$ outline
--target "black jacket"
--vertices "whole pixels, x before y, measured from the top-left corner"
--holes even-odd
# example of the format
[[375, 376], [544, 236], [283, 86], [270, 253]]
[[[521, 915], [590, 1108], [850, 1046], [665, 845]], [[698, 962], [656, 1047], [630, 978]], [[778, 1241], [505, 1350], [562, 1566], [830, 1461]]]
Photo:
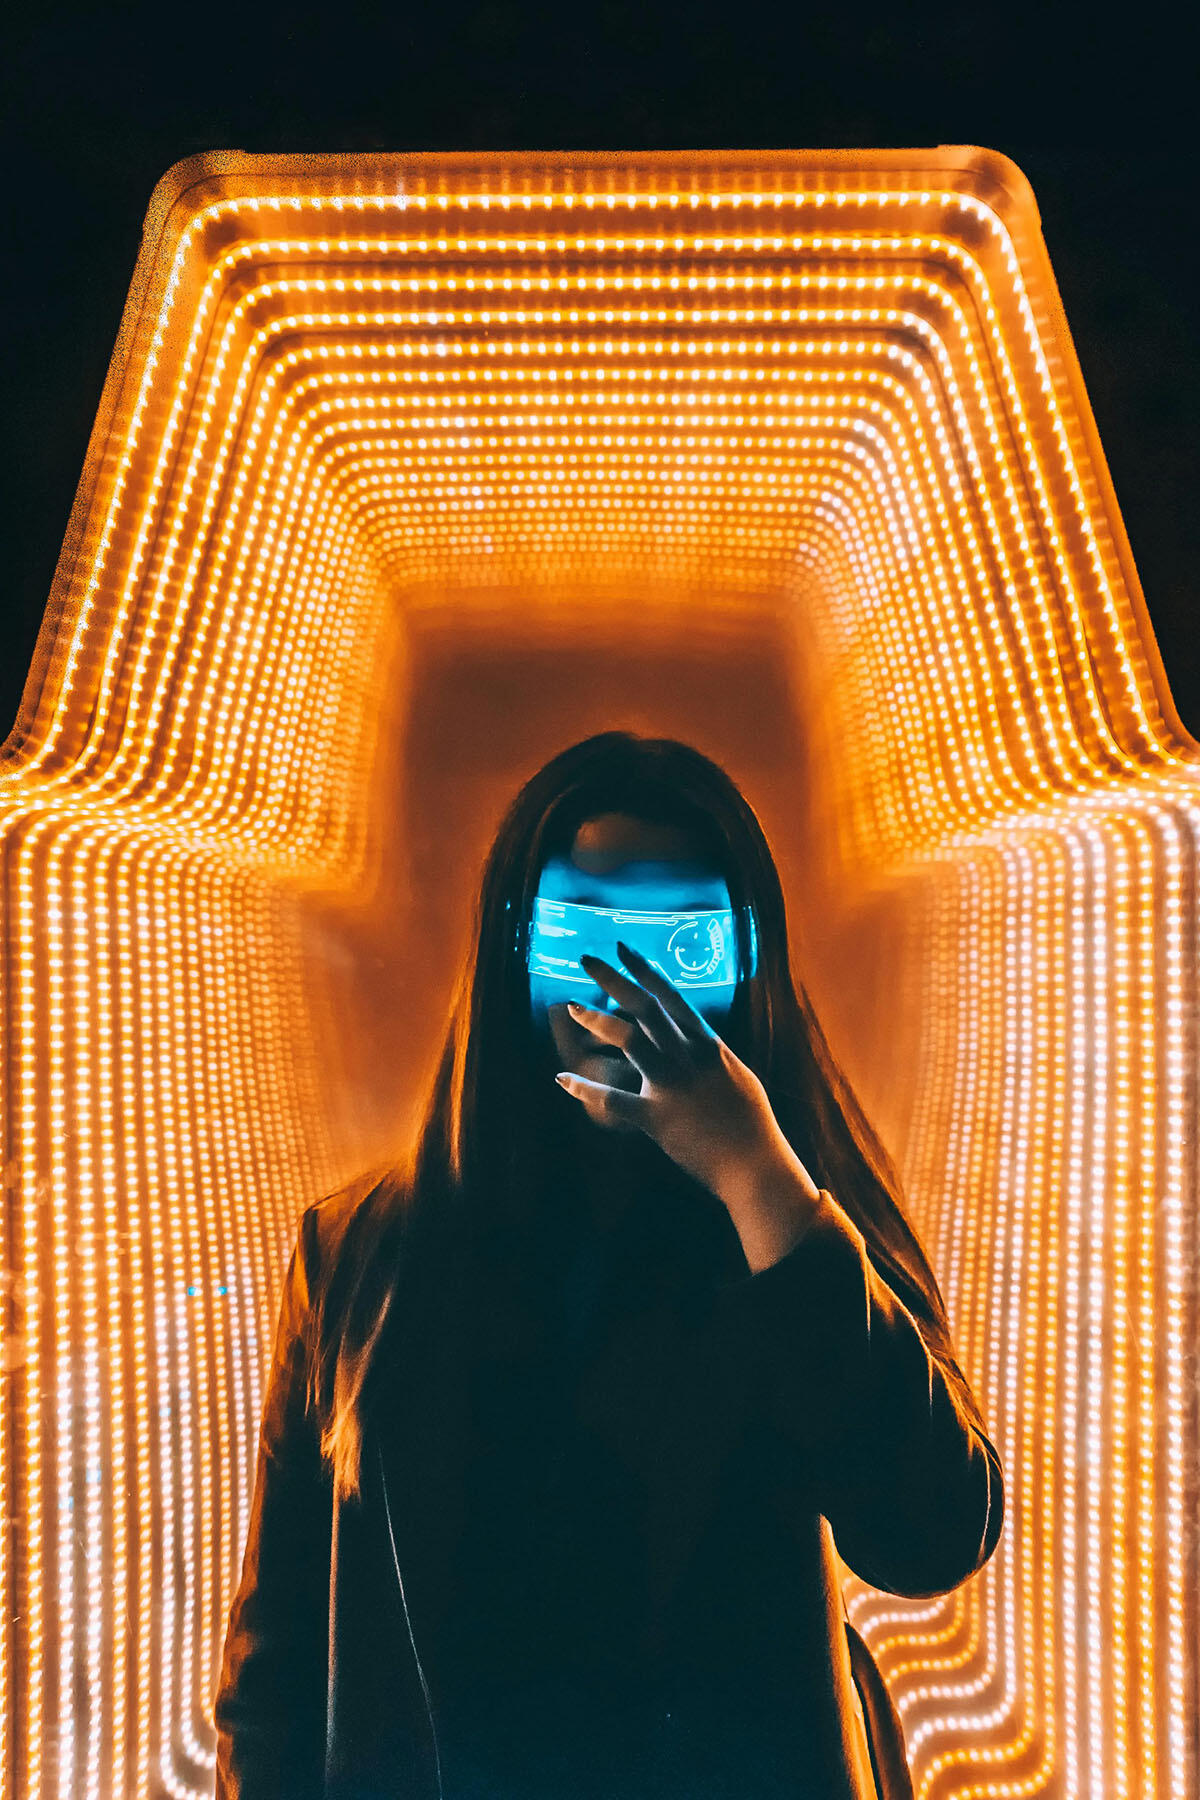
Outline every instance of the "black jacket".
[[[846, 1643], [836, 1553], [871, 1585], [910, 1597], [944, 1593], [966, 1579], [991, 1556], [1003, 1523], [1003, 1474], [996, 1448], [967, 1421], [908, 1311], [871, 1265], [860, 1231], [826, 1190], [801, 1240], [773, 1266], [751, 1276], [729, 1221], [727, 1273], [688, 1325], [674, 1412], [658, 1424], [649, 1512], [649, 1602], [681, 1679], [677, 1696], [700, 1747], [679, 1786], [646, 1787], [662, 1800], [696, 1800], [700, 1771], [714, 1800], [871, 1800], [874, 1790]], [[408, 1374], [380, 1390], [364, 1444], [362, 1501], [336, 1504], [305, 1399], [309, 1299], [331, 1268], [361, 1189], [349, 1189], [305, 1211], [284, 1284], [241, 1582], [231, 1609], [216, 1704], [219, 1800], [435, 1800], [449, 1773], [440, 1739], [436, 1653], [469, 1486], [472, 1420], [467, 1335], [424, 1322], [393, 1358]], [[565, 1781], [561, 1800], [586, 1793], [582, 1779]], [[627, 1782], [615, 1800], [643, 1800]], [[478, 1798], [444, 1786], [444, 1800]], [[443, 1319], [460, 1316], [447, 1295]], [[534, 1800], [528, 1788], [502, 1800]]]

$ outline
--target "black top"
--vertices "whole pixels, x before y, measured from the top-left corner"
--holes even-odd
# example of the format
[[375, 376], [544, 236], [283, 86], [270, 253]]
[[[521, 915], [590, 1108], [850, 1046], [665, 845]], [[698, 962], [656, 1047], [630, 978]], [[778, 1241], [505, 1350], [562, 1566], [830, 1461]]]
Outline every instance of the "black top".
[[672, 1704], [680, 1653], [651, 1603], [649, 1523], [663, 1440], [698, 1371], [689, 1351], [717, 1283], [746, 1275], [740, 1244], [722, 1205], [693, 1185], [659, 1183], [651, 1197], [616, 1188], [593, 1166], [592, 1177], [551, 1207], [526, 1243], [492, 1244], [486, 1258], [486, 1295], [472, 1311], [473, 1448], [467, 1482], [467, 1510], [439, 1640], [425, 1659], [438, 1726], [445, 1800], [534, 1800], [534, 1796], [633, 1800], [665, 1759], [684, 1754], [681, 1713]]
[[[603, 1202], [592, 1247], [581, 1241], [592, 1221], [577, 1192], [562, 1196], [532, 1230], [495, 1233], [507, 1256], [483, 1257], [469, 1318], [457, 1303], [472, 1281], [469, 1232], [444, 1208], [447, 1258], [405, 1240], [408, 1273], [377, 1374], [361, 1495], [335, 1492], [308, 1387], [314, 1296], [358, 1255], [353, 1236], [368, 1197], [359, 1181], [304, 1212], [285, 1279], [264, 1406], [241, 1580], [231, 1608], [215, 1705], [218, 1800], [632, 1800], [864, 1800], [871, 1775], [847, 1657], [837, 1556], [873, 1585], [904, 1596], [944, 1594], [975, 1573], [995, 1550], [1005, 1516], [1002, 1462], [900, 1299], [872, 1264], [862, 1232], [826, 1190], [796, 1245], [752, 1277], [725, 1209], [696, 1184], [670, 1180], [665, 1159], [652, 1182], [604, 1178], [598, 1191], [639, 1210]], [[547, 1208], [496, 1183], [482, 1201], [489, 1219]], [[445, 1758], [443, 1783], [426, 1707], [426, 1671]]]

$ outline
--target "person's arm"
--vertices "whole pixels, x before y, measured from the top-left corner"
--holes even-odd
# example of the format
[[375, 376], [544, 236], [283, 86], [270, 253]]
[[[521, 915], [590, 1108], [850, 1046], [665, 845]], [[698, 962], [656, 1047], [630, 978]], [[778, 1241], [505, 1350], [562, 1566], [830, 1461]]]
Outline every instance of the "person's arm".
[[332, 1487], [322, 1468], [317, 1429], [306, 1403], [306, 1333], [311, 1285], [316, 1278], [314, 1213], [311, 1207], [302, 1217], [284, 1282], [260, 1431], [256, 1477], [240, 1584], [231, 1607], [214, 1710], [217, 1733], [216, 1800], [317, 1800], [323, 1794], [327, 1691], [329, 1581], [332, 1520]]
[[774, 1232], [776, 1260], [746, 1259], [755, 1272], [724, 1287], [719, 1298], [724, 1329], [732, 1332], [731, 1346], [750, 1355], [765, 1416], [802, 1462], [810, 1491], [833, 1530], [839, 1555], [864, 1581], [887, 1591], [916, 1598], [950, 1591], [979, 1569], [994, 1551], [1004, 1519], [1004, 1476], [996, 1446], [973, 1425], [937, 1359], [929, 1352], [915, 1319], [871, 1264], [862, 1234], [827, 1189], [814, 1190], [808, 1177], [775, 1169], [763, 1191], [740, 1200], [743, 1241], [761, 1247]]

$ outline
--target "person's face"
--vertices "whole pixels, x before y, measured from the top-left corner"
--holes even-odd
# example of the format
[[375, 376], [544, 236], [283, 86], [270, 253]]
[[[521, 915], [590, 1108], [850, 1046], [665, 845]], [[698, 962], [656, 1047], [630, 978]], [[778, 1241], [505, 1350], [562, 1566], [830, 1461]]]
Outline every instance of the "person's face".
[[[605, 813], [581, 824], [567, 855], [550, 858], [541, 872], [537, 898], [590, 906], [687, 912], [725, 910], [731, 906], [727, 883], [695, 837], [680, 827], [649, 823], [624, 813]], [[561, 982], [532, 973], [530, 987], [533, 1018], [547, 1042], [547, 1067], [552, 1054], [555, 1068], [632, 1092], [640, 1092], [641, 1074], [617, 1047], [603, 1044], [568, 1012]], [[625, 1019], [632, 1015], [597, 983], [571, 984], [567, 997]], [[705, 995], [704, 1015], [718, 1031], [730, 1005]], [[615, 1123], [605, 1129], [630, 1132], [637, 1127]], [[616, 951], [604, 959], [621, 968]]]

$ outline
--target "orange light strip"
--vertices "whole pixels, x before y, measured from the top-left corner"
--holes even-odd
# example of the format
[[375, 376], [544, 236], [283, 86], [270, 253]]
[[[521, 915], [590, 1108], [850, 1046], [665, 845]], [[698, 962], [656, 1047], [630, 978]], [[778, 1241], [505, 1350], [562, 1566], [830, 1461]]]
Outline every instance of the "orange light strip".
[[[0, 1535], [0, 1788], [25, 1800], [204, 1795], [213, 1781], [212, 1689], [245, 1532], [263, 1383], [282, 1271], [300, 1207], [360, 1169], [366, 1141], [331, 1047], [339, 1032], [310, 946], [322, 908], [396, 905], [380, 885], [395, 802], [383, 746], [404, 735], [411, 619], [551, 615], [582, 635], [600, 608], [642, 599], [684, 622], [768, 610], [790, 636], [811, 778], [812, 863], [848, 923], [868, 904], [894, 951], [894, 981], [860, 1047], [1009, 1483], [1006, 1536], [985, 1571], [947, 1597], [917, 1603], [848, 1583], [852, 1614], [876, 1650], [902, 1712], [919, 1794], [1165, 1800], [1198, 1793], [1195, 1081], [1198, 751], [1175, 717], [1028, 190], [1014, 165], [986, 150], [193, 158], [159, 185], [26, 694], [0, 773], [9, 980], [5, 987], [9, 1312], [0, 1443], [11, 1531]], [[886, 1007], [919, 1022], [919, 1057], [901, 1062]]]

